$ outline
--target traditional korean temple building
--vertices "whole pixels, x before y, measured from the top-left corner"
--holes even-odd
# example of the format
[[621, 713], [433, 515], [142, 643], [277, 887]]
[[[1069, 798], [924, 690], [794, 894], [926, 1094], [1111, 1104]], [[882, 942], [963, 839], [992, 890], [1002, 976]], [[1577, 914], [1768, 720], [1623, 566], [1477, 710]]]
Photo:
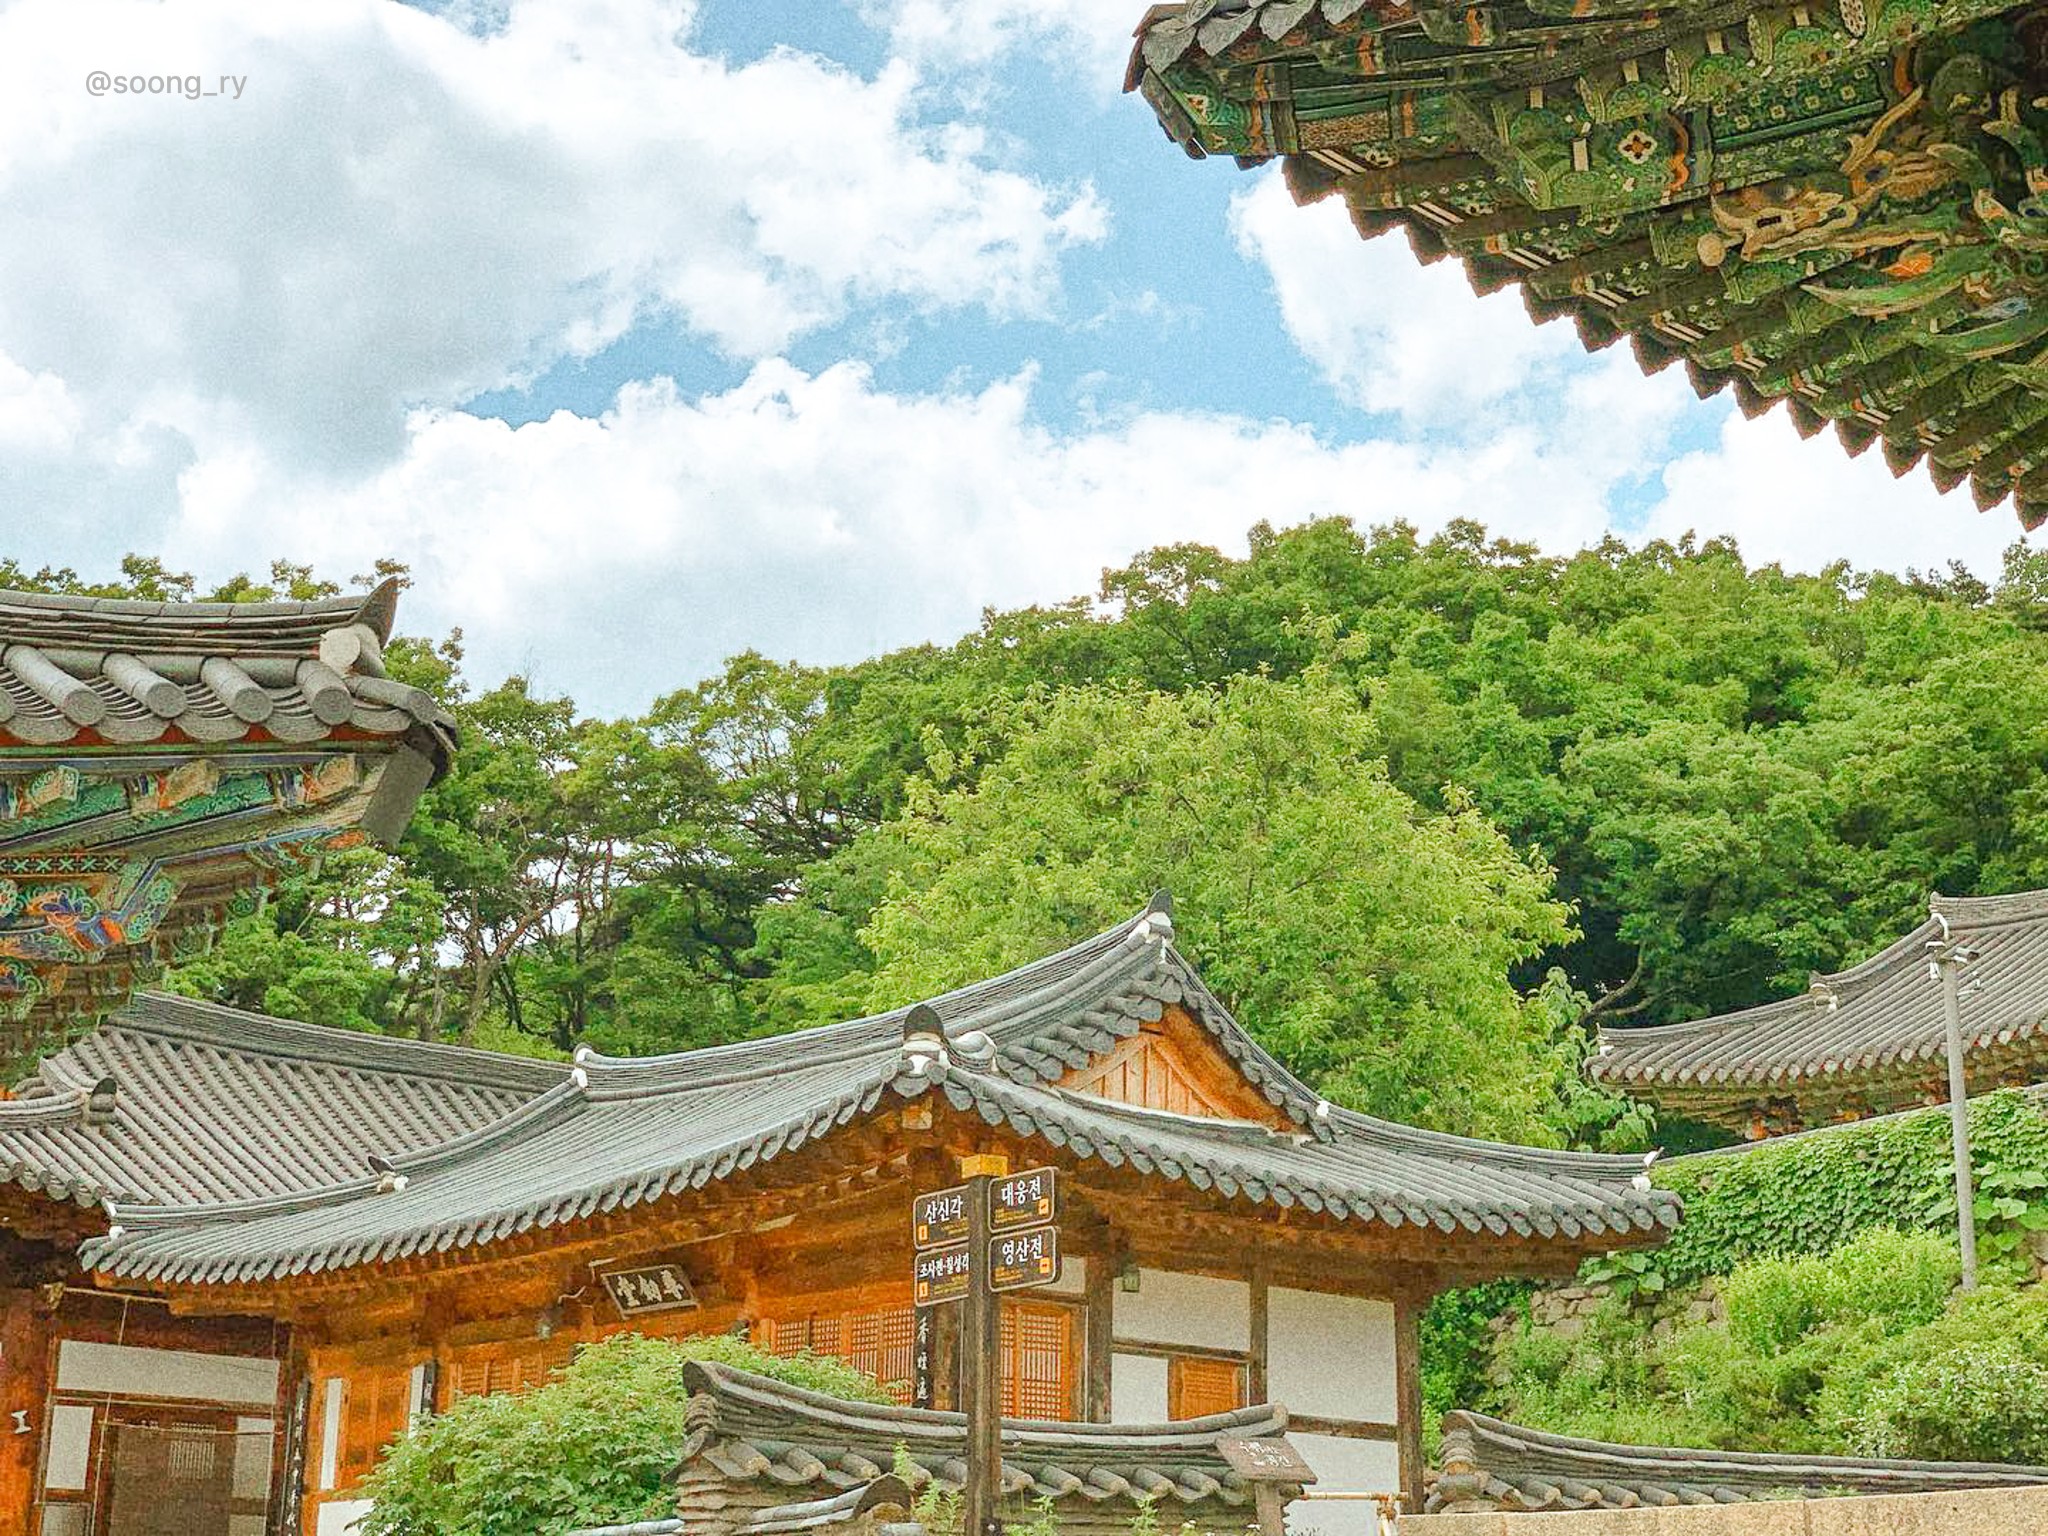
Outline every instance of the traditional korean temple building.
[[1749, 415], [1784, 400], [1802, 433], [1831, 424], [1852, 454], [1877, 444], [1896, 474], [1924, 460], [1942, 490], [1968, 480], [1981, 508], [2011, 498], [2030, 529], [2048, 515], [2048, 264], [2048, 111], [2048, 14], [2007, 0], [1846, 0], [1665, 5], [1651, 0], [1421, 0], [1195, 0], [1146, 12], [1127, 78], [1186, 152], [1254, 165], [1280, 159], [1297, 200], [1342, 198], [1362, 236], [1403, 227], [1421, 260], [1457, 257], [1481, 293], [1516, 283], [1535, 318], [1568, 317], [1591, 349], [1626, 337], [1647, 371], [1679, 362], [1702, 397], [1727, 389]]
[[164, 961], [203, 948], [231, 913], [247, 909], [283, 874], [342, 846], [397, 837], [425, 785], [446, 767], [454, 747], [450, 720], [427, 694], [386, 677], [381, 656], [393, 622], [397, 587], [390, 582], [365, 595], [313, 602], [182, 604], [0, 592], [0, 1060], [100, 1018]]
[[[412, 1418], [466, 1396], [528, 1385], [607, 1332], [743, 1332], [770, 1349], [839, 1355], [907, 1393], [913, 1365], [911, 1194], [955, 1183], [964, 1157], [1057, 1169], [1064, 1269], [1056, 1285], [1005, 1299], [1005, 1407], [1013, 1417], [1149, 1425], [1285, 1402], [1291, 1437], [1330, 1488], [1422, 1492], [1417, 1314], [1437, 1290], [1484, 1275], [1569, 1273], [1587, 1254], [1659, 1241], [1679, 1212], [1630, 1159], [1505, 1147], [1393, 1125], [1330, 1106], [1243, 1032], [1173, 945], [1170, 916], [1158, 905], [1064, 952], [909, 1009], [803, 1033], [658, 1058], [548, 1064], [281, 1022], [149, 995], [47, 1061], [0, 1114], [0, 1265], [6, 1398], [0, 1413], [0, 1523], [3, 1536], [130, 1536], [174, 1508], [202, 1536], [339, 1532], [362, 1512], [358, 1481]], [[955, 1325], [938, 1309], [934, 1407], [954, 1407]], [[1316, 1525], [1339, 1534], [1371, 1517], [1372, 1505], [1318, 1505]]]
[[1738, 1012], [1663, 1027], [1604, 1029], [1588, 1069], [1597, 1081], [1686, 1117], [1732, 1129], [1752, 1138], [1938, 1103], [1947, 1100], [1946, 1023], [1941, 983], [1930, 972], [1930, 945], [1949, 939], [1973, 956], [1964, 967], [1959, 1009], [1970, 1092], [2040, 1083], [2048, 1071], [2048, 890], [1985, 898], [1933, 897], [1928, 920], [1859, 965], [1842, 972], [1814, 976], [1806, 994]]

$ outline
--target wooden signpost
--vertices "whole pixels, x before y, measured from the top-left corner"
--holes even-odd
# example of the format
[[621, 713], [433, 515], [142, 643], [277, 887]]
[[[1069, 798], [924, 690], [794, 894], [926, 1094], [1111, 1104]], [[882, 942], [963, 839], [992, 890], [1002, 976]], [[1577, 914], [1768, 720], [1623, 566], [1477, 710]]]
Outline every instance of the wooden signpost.
[[1283, 1486], [1304, 1487], [1317, 1481], [1316, 1474], [1292, 1444], [1284, 1440], [1245, 1438], [1227, 1438], [1217, 1441], [1218, 1449], [1232, 1468], [1252, 1486], [1262, 1536], [1285, 1536]]
[[1006, 1157], [981, 1154], [960, 1159], [964, 1184], [916, 1196], [912, 1206], [914, 1322], [917, 1403], [928, 1408], [933, 1400], [933, 1308], [964, 1301], [962, 1403], [968, 1420], [967, 1477], [963, 1507], [963, 1536], [1000, 1536], [1002, 1378], [999, 1293], [1055, 1283], [1060, 1276], [1056, 1170], [1042, 1167], [1011, 1175]]

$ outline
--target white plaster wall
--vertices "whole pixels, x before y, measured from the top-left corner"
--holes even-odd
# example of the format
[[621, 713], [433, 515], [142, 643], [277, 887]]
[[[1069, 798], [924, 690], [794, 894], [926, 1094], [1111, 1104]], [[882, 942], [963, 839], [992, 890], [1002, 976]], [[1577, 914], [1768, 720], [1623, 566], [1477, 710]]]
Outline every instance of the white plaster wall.
[[1060, 1278], [1049, 1286], [1039, 1288], [1041, 1294], [1054, 1294], [1077, 1297], [1085, 1294], [1087, 1282], [1087, 1261], [1084, 1257], [1062, 1255]]
[[1245, 1282], [1146, 1269], [1140, 1272], [1140, 1290], [1132, 1294], [1117, 1288], [1114, 1301], [1114, 1335], [1117, 1340], [1238, 1351], [1249, 1349], [1249, 1287]]
[[59, 1344], [56, 1384], [58, 1390], [98, 1394], [150, 1396], [243, 1405], [271, 1405], [277, 1394], [280, 1365], [276, 1360], [128, 1346], [66, 1339]]
[[370, 1512], [373, 1503], [366, 1500], [344, 1500], [325, 1503], [319, 1507], [316, 1523], [316, 1536], [346, 1536], [357, 1521]]
[[1269, 1342], [1268, 1384], [1271, 1397], [1297, 1414], [1390, 1423], [1397, 1418], [1394, 1311], [1392, 1303], [1274, 1287], [1268, 1296]]
[[[1318, 1481], [1311, 1491], [1394, 1493], [1399, 1480], [1398, 1448], [1390, 1442], [1367, 1441], [1290, 1432], [1289, 1438], [1317, 1473]], [[1323, 1501], [1305, 1498], [1288, 1506], [1288, 1527], [1295, 1533], [1319, 1532], [1323, 1536], [1378, 1536], [1378, 1506], [1370, 1501]]]
[[1111, 1364], [1111, 1422], [1119, 1424], [1160, 1423], [1168, 1418], [1168, 1362], [1164, 1357], [1120, 1352], [1113, 1354]]

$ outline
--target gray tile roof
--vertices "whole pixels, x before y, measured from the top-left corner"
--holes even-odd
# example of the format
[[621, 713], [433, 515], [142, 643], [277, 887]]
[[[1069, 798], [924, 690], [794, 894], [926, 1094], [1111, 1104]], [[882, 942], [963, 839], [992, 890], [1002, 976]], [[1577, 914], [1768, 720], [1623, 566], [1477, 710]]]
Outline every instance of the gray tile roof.
[[1560, 1436], [1457, 1410], [1444, 1416], [1440, 1474], [1433, 1482], [1426, 1507], [1429, 1513], [1482, 1511], [1543, 1512], [1728, 1503], [1837, 1494], [1902, 1494], [2048, 1483], [2048, 1468], [1994, 1464], [1901, 1461], [1629, 1446]]
[[[807, 1032], [645, 1060], [580, 1055], [578, 1071], [490, 1124], [395, 1159], [407, 1185], [383, 1193], [368, 1175], [312, 1190], [238, 1201], [119, 1203], [110, 1213], [118, 1229], [85, 1245], [86, 1262], [106, 1274], [185, 1284], [256, 1281], [478, 1245], [701, 1188], [903, 1100], [939, 1091], [952, 1106], [1085, 1158], [1276, 1207], [1297, 1207], [1351, 1221], [1614, 1245], [1656, 1235], [1678, 1219], [1676, 1196], [1633, 1186], [1638, 1160], [1508, 1147], [1420, 1131], [1329, 1108], [1243, 1033], [1172, 946], [1170, 920], [1152, 911], [1069, 950], [935, 1000], [953, 1044], [944, 1062], [915, 1061], [905, 1048], [905, 1010]], [[1087, 1099], [1047, 1085], [1069, 1066], [1084, 1065], [1176, 1002], [1184, 1004], [1298, 1129], [1286, 1134], [1244, 1123], [1196, 1120]], [[969, 1031], [987, 1034], [994, 1058], [971, 1063]]]
[[[863, 1488], [892, 1469], [899, 1446], [908, 1454], [903, 1476], [911, 1487], [959, 1491], [965, 1476], [966, 1420], [964, 1414], [849, 1402], [712, 1362], [690, 1362], [684, 1372], [691, 1395], [679, 1479], [687, 1505], [694, 1481], [765, 1485], [779, 1501], [792, 1495], [824, 1498]], [[1284, 1407], [1261, 1405], [1213, 1416], [1161, 1424], [1113, 1425], [1006, 1419], [1002, 1429], [1004, 1495], [1028, 1501], [1050, 1499], [1059, 1506], [1122, 1505], [1129, 1511], [1146, 1499], [1158, 1501], [1161, 1526], [1167, 1530], [1201, 1514], [1250, 1508], [1251, 1490], [1218, 1449], [1221, 1439], [1284, 1436], [1288, 1421]]]
[[[257, 1199], [330, 1186], [364, 1173], [368, 1157], [415, 1153], [490, 1125], [567, 1078], [567, 1066], [296, 1024], [162, 994], [142, 994], [93, 1033], [42, 1061], [12, 1100], [0, 1101], [0, 1180], [89, 1207], [110, 1199], [181, 1203]], [[97, 1115], [90, 1108], [94, 1088], [109, 1079], [115, 1087], [110, 1115]]]
[[1163, 70], [1191, 55], [1217, 58], [1254, 32], [1264, 41], [1279, 42], [1292, 31], [1321, 22], [1339, 27], [1367, 6], [1369, 0], [1195, 0], [1185, 5], [1155, 5], [1140, 26], [1126, 87], [1133, 88], [1144, 69]]
[[320, 741], [340, 733], [377, 737], [417, 736], [444, 766], [452, 741], [452, 721], [425, 692], [385, 677], [381, 654], [393, 621], [398, 586], [388, 581], [368, 594], [317, 601], [219, 604], [141, 602], [0, 591], [0, 741], [52, 747], [89, 738], [114, 745], [154, 743], [169, 738], [201, 743], [265, 740], [294, 744]]
[[2031, 1073], [2048, 1059], [2041, 1031], [2048, 1016], [2048, 890], [1985, 898], [1932, 898], [1930, 919], [1859, 966], [1836, 974], [1815, 976], [1807, 994], [1735, 1013], [1657, 1028], [1606, 1028], [1589, 1069], [1597, 1081], [1676, 1109], [1721, 1119], [1758, 1100], [1781, 1098], [1820, 1105], [1851, 1095], [1865, 1109], [1912, 1104], [1945, 1081], [1945, 1025], [1940, 983], [1929, 976], [1927, 944], [1941, 936], [1943, 918], [1955, 937], [1979, 953], [1963, 970], [1965, 1046], [1978, 1087]]

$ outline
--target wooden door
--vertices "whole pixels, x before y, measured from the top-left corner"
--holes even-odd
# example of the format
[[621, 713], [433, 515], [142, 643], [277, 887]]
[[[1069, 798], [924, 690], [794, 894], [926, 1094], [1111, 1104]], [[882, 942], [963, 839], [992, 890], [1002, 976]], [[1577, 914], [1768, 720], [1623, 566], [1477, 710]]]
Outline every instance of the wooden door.
[[1001, 1346], [1003, 1358], [1003, 1413], [1008, 1418], [1070, 1420], [1080, 1417], [1075, 1400], [1079, 1310], [1068, 1305], [1009, 1301], [1001, 1309]]
[[259, 1526], [266, 1512], [270, 1443], [267, 1426], [259, 1452], [266, 1493], [238, 1492], [236, 1474], [239, 1443], [237, 1416], [199, 1408], [142, 1408], [123, 1405], [110, 1409], [102, 1453], [99, 1536], [233, 1536], [253, 1519]]
[[1191, 1355], [1175, 1355], [1170, 1358], [1168, 1376], [1168, 1415], [1171, 1420], [1184, 1420], [1233, 1411], [1246, 1405], [1246, 1367], [1239, 1361]]

